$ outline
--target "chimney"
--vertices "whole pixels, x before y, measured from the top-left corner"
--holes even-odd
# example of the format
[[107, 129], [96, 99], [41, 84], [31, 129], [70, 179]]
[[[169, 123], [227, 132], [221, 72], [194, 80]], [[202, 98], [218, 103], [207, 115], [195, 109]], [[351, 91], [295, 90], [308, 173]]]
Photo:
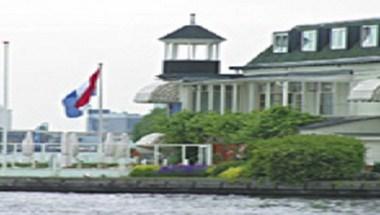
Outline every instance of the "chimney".
[[196, 13], [195, 15], [195, 13], [191, 13], [190, 16], [190, 25], [196, 25], [195, 20]]

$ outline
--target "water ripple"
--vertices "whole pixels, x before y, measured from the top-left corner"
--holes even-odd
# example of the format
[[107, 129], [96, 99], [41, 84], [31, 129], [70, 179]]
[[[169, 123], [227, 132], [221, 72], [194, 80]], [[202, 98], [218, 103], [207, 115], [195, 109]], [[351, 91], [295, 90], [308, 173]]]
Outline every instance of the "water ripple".
[[355, 199], [313, 199], [291, 198], [265, 198], [238, 196], [194, 195], [178, 194], [179, 195], [147, 194], [77, 194], [71, 193], [67, 194], [57, 193], [37, 193], [15, 192], [0, 192], [1, 205], [0, 210], [0, 215], [39, 215], [43, 214], [60, 215], [69, 215], [73, 214], [88, 215], [120, 215], [124, 214], [133, 215], [214, 215], [291, 215], [375, 215], [380, 214], [380, 200], [374, 199], [365, 200]]

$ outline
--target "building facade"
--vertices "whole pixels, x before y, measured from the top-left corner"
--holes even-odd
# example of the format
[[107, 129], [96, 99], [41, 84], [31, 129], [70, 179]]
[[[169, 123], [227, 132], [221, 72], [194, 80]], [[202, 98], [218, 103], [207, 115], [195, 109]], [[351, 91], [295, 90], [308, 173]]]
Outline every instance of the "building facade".
[[277, 105], [290, 106], [301, 111], [317, 115], [330, 116], [357, 116], [380, 115], [380, 78], [379, 19], [297, 26], [287, 32], [274, 32], [273, 37], [273, 44], [254, 58], [247, 64], [243, 66], [235, 66], [230, 68], [243, 76], [229, 79], [212, 79], [182, 83], [180, 87], [180, 99], [184, 109], [199, 111], [213, 110], [222, 113], [227, 111], [238, 112], [248, 112], [254, 110], [260, 110], [272, 107]]
[[[316, 134], [336, 134], [352, 136], [363, 140], [369, 152], [368, 163], [380, 162], [380, 19], [361, 20], [296, 26], [288, 31], [274, 32], [272, 36], [272, 43], [264, 50], [245, 65], [229, 67], [235, 71], [235, 75], [224, 75], [217, 73], [213, 76], [201, 76], [197, 78], [189, 75], [183, 75], [175, 79], [166, 79], [177, 86], [178, 101], [183, 109], [199, 112], [204, 111], [214, 111], [223, 114], [227, 112], [247, 112], [266, 109], [276, 106], [288, 106], [303, 112], [326, 117], [326, 122], [313, 126], [301, 128], [301, 133]], [[199, 74], [194, 69], [190, 74]], [[165, 80], [165, 75], [160, 77]]]
[[[103, 110], [102, 114], [103, 122], [103, 132], [122, 133], [126, 133], [130, 134], [133, 130], [134, 126], [141, 120], [142, 116], [138, 114], [132, 114], [124, 112], [120, 113], [112, 112], [109, 110]], [[95, 110], [93, 109], [88, 111], [87, 126], [87, 132], [97, 132], [99, 128], [99, 110]]]

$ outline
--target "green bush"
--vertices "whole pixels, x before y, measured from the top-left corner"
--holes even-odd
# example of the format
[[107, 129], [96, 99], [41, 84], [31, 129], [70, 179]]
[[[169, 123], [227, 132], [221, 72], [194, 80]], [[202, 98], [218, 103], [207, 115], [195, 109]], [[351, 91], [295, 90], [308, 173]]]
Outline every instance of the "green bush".
[[246, 162], [238, 160], [236, 161], [229, 161], [221, 163], [215, 166], [209, 167], [209, 169], [207, 171], [207, 175], [210, 176], [217, 176], [221, 173], [232, 167], [237, 167], [242, 165]]
[[219, 174], [218, 177], [228, 180], [235, 180], [242, 176], [243, 171], [244, 173], [244, 168], [243, 166], [239, 166], [237, 167], [231, 167]]
[[159, 166], [155, 165], [138, 165], [134, 167], [129, 175], [129, 176], [134, 177], [148, 177], [155, 176], [159, 170], [160, 168]]
[[282, 137], [265, 140], [257, 141], [251, 144], [252, 151], [251, 158], [249, 162], [249, 168], [246, 176], [252, 176], [259, 179], [268, 179], [273, 181], [288, 182], [300, 182], [310, 180], [319, 180], [342, 179], [352, 178], [362, 170], [364, 163], [364, 156], [365, 150], [363, 144], [358, 140], [346, 137], [336, 136], [300, 135]]

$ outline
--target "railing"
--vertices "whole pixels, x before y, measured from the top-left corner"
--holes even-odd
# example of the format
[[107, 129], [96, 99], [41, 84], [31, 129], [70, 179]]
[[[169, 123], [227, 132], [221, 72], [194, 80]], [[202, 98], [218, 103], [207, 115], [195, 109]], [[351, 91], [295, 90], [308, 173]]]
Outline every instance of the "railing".
[[[123, 159], [126, 161], [123, 163], [132, 162], [132, 158], [126, 156], [122, 157], [111, 156], [107, 156], [101, 149], [99, 143], [79, 143], [77, 150], [77, 153], [73, 154], [62, 153], [62, 147], [61, 143], [40, 143], [34, 145], [34, 152], [29, 155], [25, 155], [22, 150], [22, 143], [8, 143], [7, 148], [7, 152], [6, 156], [0, 153], [0, 160], [2, 161], [6, 160], [6, 163], [34, 163], [32, 162], [44, 163], [51, 162], [52, 159], [55, 159], [60, 165], [64, 166], [77, 163], [117, 163], [119, 159]], [[0, 145], [0, 151], [2, 151], [2, 147]]]

